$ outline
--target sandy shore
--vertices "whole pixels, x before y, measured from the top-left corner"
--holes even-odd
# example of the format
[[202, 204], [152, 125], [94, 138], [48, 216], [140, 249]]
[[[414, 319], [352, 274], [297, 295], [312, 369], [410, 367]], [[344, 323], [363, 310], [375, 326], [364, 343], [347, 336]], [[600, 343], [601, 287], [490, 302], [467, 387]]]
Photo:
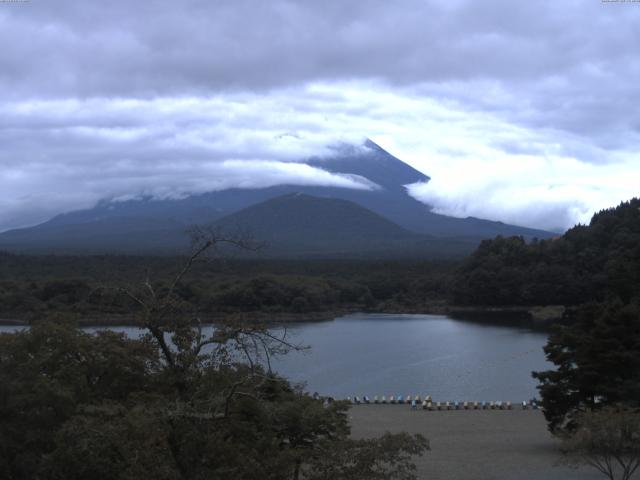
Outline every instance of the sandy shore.
[[420, 433], [430, 440], [431, 451], [416, 459], [419, 479], [440, 480], [599, 480], [603, 478], [598, 472], [589, 468], [573, 469], [562, 464], [556, 441], [548, 433], [542, 413], [536, 410], [486, 411], [432, 411], [414, 410], [404, 405], [361, 405], [352, 407], [349, 413], [352, 427], [352, 435], [357, 438], [377, 436], [387, 431], [394, 433], [405, 431], [412, 433]]

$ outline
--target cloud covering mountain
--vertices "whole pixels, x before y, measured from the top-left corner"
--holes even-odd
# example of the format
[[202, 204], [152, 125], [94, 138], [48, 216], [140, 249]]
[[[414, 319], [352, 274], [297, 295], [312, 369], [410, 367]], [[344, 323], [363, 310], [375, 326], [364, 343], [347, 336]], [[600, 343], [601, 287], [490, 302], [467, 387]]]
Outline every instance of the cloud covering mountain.
[[363, 178], [348, 177], [298, 163], [306, 158], [330, 153], [330, 146], [343, 142], [360, 144], [366, 136], [433, 178], [428, 184], [411, 188], [411, 193], [446, 214], [484, 217], [545, 228], [562, 228], [587, 219], [593, 211], [637, 194], [640, 183], [640, 110], [640, 61], [636, 47], [640, 41], [640, 4], [629, 2], [555, 2], [371, 0], [314, 2], [227, 0], [216, 1], [76, 2], [0, 2], [0, 42], [11, 47], [0, 50], [0, 230], [36, 223], [62, 211], [89, 207], [100, 199], [150, 195], [163, 198], [238, 186], [255, 187], [286, 183], [367, 189], [376, 187]]

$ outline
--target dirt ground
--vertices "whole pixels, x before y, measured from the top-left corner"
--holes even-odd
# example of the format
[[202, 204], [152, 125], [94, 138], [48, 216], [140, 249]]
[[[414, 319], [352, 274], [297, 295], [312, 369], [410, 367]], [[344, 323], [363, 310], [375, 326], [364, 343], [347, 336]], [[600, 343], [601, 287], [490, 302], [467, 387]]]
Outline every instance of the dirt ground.
[[539, 410], [471, 410], [437, 411], [413, 410], [407, 405], [358, 405], [352, 407], [349, 413], [352, 427], [352, 437], [359, 438], [377, 436], [387, 431], [394, 433], [404, 431], [423, 434], [430, 441], [431, 451], [416, 459], [419, 479], [440, 480], [599, 480], [604, 477], [596, 471], [587, 467], [576, 470], [563, 464], [556, 442], [547, 430], [543, 415]]

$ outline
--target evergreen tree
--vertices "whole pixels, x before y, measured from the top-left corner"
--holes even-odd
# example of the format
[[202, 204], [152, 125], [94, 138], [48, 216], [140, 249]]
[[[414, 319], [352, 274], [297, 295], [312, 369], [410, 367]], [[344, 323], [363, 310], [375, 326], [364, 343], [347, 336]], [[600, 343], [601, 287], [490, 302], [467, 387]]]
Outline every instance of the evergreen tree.
[[557, 328], [550, 336], [545, 351], [548, 360], [557, 366], [557, 370], [534, 372], [533, 376], [541, 382], [539, 386], [545, 416], [552, 432], [572, 431], [576, 426], [575, 417], [582, 412], [608, 405], [626, 405], [632, 407], [640, 407], [640, 307], [636, 304], [615, 303], [602, 305], [594, 304], [580, 308], [574, 325]]
[[454, 301], [459, 304], [480, 305], [578, 305], [591, 301], [606, 301], [613, 298], [618, 298], [627, 303], [640, 296], [640, 199], [635, 198], [616, 207], [596, 213], [588, 226], [580, 225], [574, 227], [558, 238], [527, 243], [520, 237], [504, 238], [483, 241], [476, 251], [459, 267], [453, 287]]

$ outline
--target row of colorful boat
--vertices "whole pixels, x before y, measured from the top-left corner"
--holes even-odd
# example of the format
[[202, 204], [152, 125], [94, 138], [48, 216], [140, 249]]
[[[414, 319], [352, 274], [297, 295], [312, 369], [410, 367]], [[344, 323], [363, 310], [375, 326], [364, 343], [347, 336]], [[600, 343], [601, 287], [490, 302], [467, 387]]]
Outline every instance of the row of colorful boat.
[[[359, 397], [347, 397], [347, 401], [356, 404], [409, 404], [413, 408], [420, 408], [427, 410], [509, 410], [515, 408], [511, 401], [467, 402], [448, 402], [434, 402], [429, 394], [422, 399], [419, 395], [413, 396], [389, 396], [388, 398], [384, 395], [380, 397], [376, 395], [372, 399], [367, 396]], [[524, 410], [529, 409], [536, 409], [540, 408], [534, 399], [529, 401], [524, 401], [516, 405]]]

